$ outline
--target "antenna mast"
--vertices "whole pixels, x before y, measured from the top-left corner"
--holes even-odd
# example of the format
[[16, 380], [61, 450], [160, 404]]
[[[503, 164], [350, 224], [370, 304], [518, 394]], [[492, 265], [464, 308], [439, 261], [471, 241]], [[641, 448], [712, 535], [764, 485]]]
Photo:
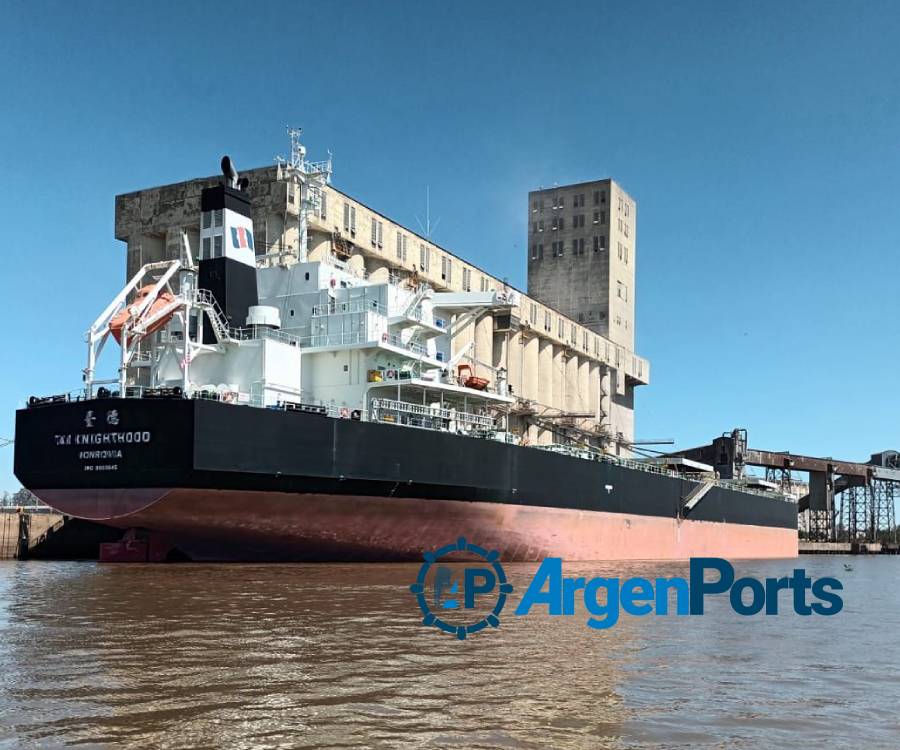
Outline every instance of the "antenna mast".
[[301, 141], [302, 129], [288, 126], [287, 131], [290, 140], [291, 148], [289, 161], [280, 156], [274, 158], [285, 179], [300, 187], [300, 205], [298, 215], [298, 261], [303, 262], [307, 261], [308, 245], [308, 219], [310, 211], [318, 215], [321, 211], [325, 186], [331, 183], [332, 167], [332, 155], [329, 150], [327, 160], [316, 162], [306, 160], [306, 148]]
[[432, 227], [430, 213], [430, 186], [426, 184], [426, 218], [424, 226], [417, 215], [415, 217], [424, 236], [430, 240], [434, 231], [435, 231], [440, 222], [441, 218], [439, 216]]

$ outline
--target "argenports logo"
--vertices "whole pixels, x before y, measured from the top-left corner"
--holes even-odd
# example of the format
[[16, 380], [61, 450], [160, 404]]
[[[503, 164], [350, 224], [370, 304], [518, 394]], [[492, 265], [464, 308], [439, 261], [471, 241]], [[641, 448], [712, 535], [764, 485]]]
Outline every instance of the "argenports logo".
[[[410, 587], [424, 616], [422, 623], [455, 635], [460, 640], [489, 626], [495, 628], [499, 626], [499, 616], [513, 587], [507, 580], [496, 550], [490, 551], [468, 542], [464, 537], [433, 552], [427, 551], [416, 581]], [[481, 559], [483, 563], [474, 564], [470, 561], [473, 556]], [[460, 572], [462, 576], [462, 588], [460, 591]], [[446, 563], [457, 563], [452, 566]]]
[[[835, 592], [843, 590], [843, 584], [834, 577], [810, 578], [803, 568], [795, 568], [790, 575], [761, 579], [749, 577], [735, 578], [734, 566], [722, 558], [691, 558], [688, 578], [644, 578], [568, 577], [563, 574], [563, 561], [559, 558], [545, 558], [533, 576], [515, 610], [515, 616], [525, 616], [534, 611], [543, 611], [552, 616], [574, 616], [581, 610], [587, 613], [586, 624], [593, 629], [608, 629], [617, 623], [623, 611], [633, 616], [658, 615], [703, 616], [708, 597], [726, 596], [733, 612], [739, 616], [776, 615], [790, 607], [799, 615], [836, 615], [843, 607], [843, 599]], [[507, 580], [496, 551], [489, 552], [462, 538], [433, 552], [427, 552], [416, 582], [410, 587], [424, 615], [423, 624], [436, 627], [461, 639], [486, 627], [498, 627], [500, 613], [513, 589]], [[475, 555], [485, 562], [470, 562]], [[462, 553], [469, 553], [464, 560], [459, 559]]]

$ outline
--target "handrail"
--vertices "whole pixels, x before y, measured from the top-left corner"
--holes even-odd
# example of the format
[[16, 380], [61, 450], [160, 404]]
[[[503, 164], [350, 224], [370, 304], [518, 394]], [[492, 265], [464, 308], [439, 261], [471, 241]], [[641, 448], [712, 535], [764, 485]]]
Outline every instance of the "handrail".
[[492, 417], [438, 407], [388, 399], [372, 399], [372, 410], [377, 413], [382, 410], [394, 412], [411, 414], [417, 416], [460, 422], [465, 424], [476, 425], [483, 428], [490, 429], [494, 427], [495, 421]]
[[356, 298], [346, 301], [339, 301], [333, 300], [326, 303], [321, 303], [313, 306], [312, 311], [312, 317], [368, 312], [372, 311], [383, 315], [387, 315], [387, 310], [385, 306], [376, 300], [371, 300], [364, 298]]
[[295, 346], [300, 346], [300, 338], [284, 331], [266, 326], [254, 325], [239, 327], [230, 326], [214, 295], [207, 289], [198, 289], [194, 291], [193, 302], [204, 310], [209, 320], [219, 341], [229, 340], [234, 341], [242, 341], [262, 339], [267, 339], [279, 341]]

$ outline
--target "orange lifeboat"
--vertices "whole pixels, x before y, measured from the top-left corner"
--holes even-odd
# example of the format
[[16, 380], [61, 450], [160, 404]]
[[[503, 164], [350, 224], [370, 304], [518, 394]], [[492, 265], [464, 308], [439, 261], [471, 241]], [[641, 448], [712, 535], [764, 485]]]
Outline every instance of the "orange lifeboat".
[[458, 380], [463, 386], [477, 390], [485, 390], [490, 381], [484, 378], [476, 376], [472, 373], [472, 369], [470, 365], [466, 364], [462, 364], [458, 366]]
[[[141, 304], [152, 291], [155, 285], [147, 285], [138, 290], [134, 301], [111, 319], [109, 325], [109, 330], [121, 345], [121, 333], [126, 323], [133, 318]], [[167, 291], [162, 291], [144, 312], [143, 317], [148, 320], [175, 300], [174, 295]], [[165, 326], [173, 318], [174, 310], [153, 323], [142, 335], [152, 334]]]

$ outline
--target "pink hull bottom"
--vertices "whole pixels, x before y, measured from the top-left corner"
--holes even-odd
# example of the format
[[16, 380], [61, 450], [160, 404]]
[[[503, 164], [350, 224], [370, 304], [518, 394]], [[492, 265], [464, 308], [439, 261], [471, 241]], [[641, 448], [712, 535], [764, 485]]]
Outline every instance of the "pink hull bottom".
[[697, 521], [650, 516], [478, 502], [453, 501], [174, 488], [115, 491], [49, 490], [36, 493], [46, 502], [62, 512], [124, 529], [143, 528], [158, 533], [194, 560], [420, 561], [423, 550], [438, 548], [462, 536], [486, 548], [500, 550], [502, 561], [536, 561], [553, 555], [571, 561], [629, 560], [678, 560], [704, 556], [746, 559], [797, 557], [798, 541], [796, 529]]

